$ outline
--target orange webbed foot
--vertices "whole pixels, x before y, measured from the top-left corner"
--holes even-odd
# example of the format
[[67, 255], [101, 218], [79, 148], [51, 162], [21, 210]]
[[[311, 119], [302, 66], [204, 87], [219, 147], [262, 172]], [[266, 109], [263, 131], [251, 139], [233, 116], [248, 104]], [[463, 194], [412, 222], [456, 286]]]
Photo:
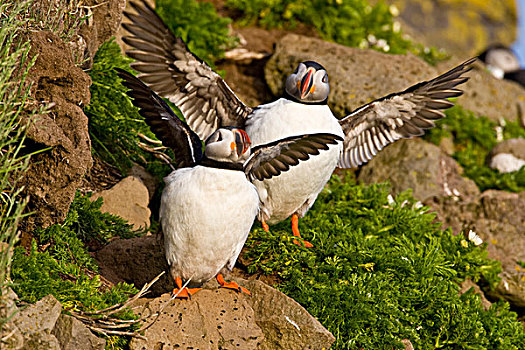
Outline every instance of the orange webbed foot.
[[313, 244], [307, 241], [302, 239], [299, 231], [298, 224], [298, 216], [297, 214], [293, 214], [291, 218], [292, 228], [293, 235], [298, 238], [293, 240], [293, 243], [297, 245], [302, 246], [304, 245], [304, 247], [309, 248], [313, 247]]
[[261, 222], [262, 227], [264, 230], [264, 231], [268, 233], [269, 231], [269, 227], [267, 223], [263, 220]]
[[238, 285], [237, 283], [233, 281], [229, 282], [226, 282], [223, 277], [222, 274], [218, 274], [216, 278], [219, 284], [220, 284], [220, 288], [225, 288], [234, 290], [240, 293], [244, 293], [251, 296], [251, 292], [247, 289], [243, 287]]
[[177, 286], [172, 292], [172, 298], [189, 299], [191, 300], [191, 296], [203, 288], [188, 288], [186, 287], [182, 288], [182, 279], [179, 277], [175, 277], [175, 282]]

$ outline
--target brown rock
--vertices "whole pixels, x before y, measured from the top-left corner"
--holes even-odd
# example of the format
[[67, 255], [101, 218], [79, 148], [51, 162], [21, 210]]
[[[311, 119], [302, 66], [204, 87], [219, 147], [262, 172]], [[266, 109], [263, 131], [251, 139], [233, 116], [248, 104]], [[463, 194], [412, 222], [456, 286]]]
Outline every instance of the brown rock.
[[502, 262], [502, 268], [510, 275], [516, 275], [517, 261], [525, 261], [525, 216], [522, 209], [525, 208], [525, 192], [519, 193], [511, 193], [503, 191], [492, 190], [484, 191], [480, 198], [480, 208], [478, 216], [473, 229], [488, 243], [489, 256]]
[[[443, 62], [436, 69], [413, 55], [395, 55], [385, 54], [372, 50], [363, 50], [326, 42], [322, 40], [293, 34], [288, 34], [279, 41], [274, 54], [265, 67], [266, 80], [273, 94], [279, 97], [282, 93], [285, 80], [300, 61], [315, 60], [324, 66], [328, 72], [331, 90], [328, 102], [336, 116], [343, 117], [362, 105], [391, 93], [402, 91], [410, 86], [422, 81], [431, 79], [467, 59], [469, 55]], [[464, 91], [464, 95], [458, 98], [457, 103], [479, 115], [484, 115], [495, 121], [505, 118], [514, 121], [523, 116], [523, 106], [525, 102], [524, 89], [516, 83], [497, 79], [487, 72], [483, 64], [479, 63], [467, 75], [471, 79], [459, 88]]]
[[237, 294], [231, 290], [221, 289], [210, 290], [204, 289], [193, 296], [191, 301], [183, 300], [175, 300], [169, 303], [170, 295], [166, 294], [149, 302], [145, 299], [139, 300], [139, 305], [147, 304], [148, 310], [157, 311], [169, 302], [154, 325], [147, 329], [144, 334], [148, 341], [136, 338], [133, 339], [130, 345], [130, 350], [150, 350], [162, 348], [178, 348], [185, 349], [189, 348], [210, 349], [257, 349], [258, 344], [264, 339], [263, 333], [255, 321], [254, 311], [250, 306], [248, 301], [250, 297]]
[[149, 201], [149, 193], [147, 188], [139, 178], [134, 176], [128, 176], [111, 188], [94, 194], [90, 199], [94, 200], [102, 196], [103, 204], [100, 211], [117, 215], [123, 218], [133, 225], [135, 229], [145, 228], [149, 227], [150, 223], [149, 219], [151, 212], [148, 207]]
[[[137, 339], [132, 340], [131, 349], [156, 349], [161, 346], [168, 348], [192, 346], [204, 349], [232, 348], [253, 349], [315, 349], [328, 348], [335, 339], [321, 324], [296, 302], [269, 286], [259, 281], [248, 281], [236, 278], [237, 282], [251, 291], [252, 297], [223, 289], [215, 289], [219, 286], [215, 280], [208, 282], [203, 290], [195, 294], [190, 301], [175, 300], [166, 307], [157, 321], [144, 333], [148, 341]], [[160, 273], [168, 269], [161, 240], [153, 236], [144, 236], [139, 238], [115, 240], [96, 254], [101, 274], [107, 279], [115, 283], [126, 281], [140, 288]], [[168, 301], [169, 295], [165, 294], [173, 289], [174, 285], [165, 274], [152, 288], [148, 296], [161, 296], [152, 300], [142, 299], [139, 305], [148, 305], [149, 311], [156, 312]]]
[[366, 183], [375, 183], [387, 181], [391, 183], [393, 193], [397, 194], [409, 188], [413, 189], [413, 196], [420, 201], [427, 201], [434, 197], [453, 197], [465, 199], [470, 199], [475, 197], [480, 193], [474, 182], [461, 176], [462, 169], [453, 159], [446, 155], [437, 146], [416, 138], [408, 140], [400, 140], [384, 149], [380, 153], [361, 169], [358, 179]]
[[255, 320], [264, 332], [264, 340], [258, 349], [328, 349], [335, 340], [334, 336], [300, 305], [295, 301], [282, 293], [260, 281], [256, 280], [252, 280], [242, 284], [252, 292], [253, 297], [249, 299], [250, 304], [255, 312]]
[[[525, 102], [525, 89], [512, 81], [497, 79], [488, 72], [483, 64], [480, 63], [475, 65], [473, 70], [467, 74], [471, 79], [460, 87], [465, 93], [457, 99], [457, 103], [466, 109], [472, 111], [479, 116], [483, 115], [496, 122], [499, 122], [501, 118], [513, 121], [520, 120], [522, 106]], [[438, 67], [445, 69], [465, 59], [442, 63]]]
[[[143, 312], [155, 312], [162, 309], [161, 316], [145, 333], [147, 341], [136, 338], [132, 340], [130, 349], [156, 349], [163, 346], [169, 348], [186, 348], [190, 347], [204, 349], [316, 349], [329, 348], [336, 339], [320, 323], [295, 301], [260, 281], [254, 280], [248, 281], [237, 278], [236, 281], [251, 291], [252, 297], [225, 289], [204, 289], [195, 294], [190, 301], [184, 300], [176, 300], [169, 302], [170, 297], [167, 293], [151, 301], [144, 299], [139, 300], [138, 305], [144, 306]], [[209, 288], [217, 283], [212, 281], [205, 285]]]
[[[136, 287], [141, 288], [144, 284], [148, 283], [163, 271], [168, 271], [169, 267], [165, 258], [163, 245], [161, 239], [157, 236], [150, 235], [129, 239], [121, 239], [113, 241], [105, 247], [96, 253], [95, 257], [101, 273], [105, 278], [114, 283], [124, 282], [133, 283]], [[155, 296], [159, 296], [170, 291], [174, 288], [174, 284], [169, 277], [170, 273], [166, 273], [153, 285], [148, 294], [149, 297]]]
[[0, 319], [5, 320], [9, 320], [8, 322], [3, 324], [0, 328], [0, 344], [8, 350], [16, 350], [23, 349], [24, 341], [24, 337], [19, 329], [14, 322], [12, 318], [16, 318], [19, 311], [16, 305], [16, 301], [18, 297], [11, 288], [7, 287], [6, 289], [2, 289], [0, 294]]
[[517, 279], [514, 277], [504, 276], [501, 281], [498, 285], [494, 290], [488, 289], [486, 294], [497, 300], [499, 299], [503, 299], [510, 303], [514, 307], [521, 310], [525, 309], [525, 282], [521, 279]]
[[130, 171], [130, 175], [139, 178], [144, 184], [147, 188], [149, 193], [149, 199], [151, 200], [160, 184], [159, 179], [147, 172], [145, 168], [137, 164], [134, 164]]
[[60, 314], [62, 309], [61, 305], [52, 295], [48, 295], [33, 305], [31, 305], [17, 314], [13, 322], [20, 332], [23, 337], [23, 349], [61, 350], [57, 339], [51, 333]]
[[59, 317], [53, 330], [52, 333], [58, 340], [62, 350], [105, 350], [106, 340], [95, 335], [80, 321], [71, 316], [63, 314]]
[[23, 348], [24, 350], [28, 349], [33, 350], [61, 350], [60, 346], [57, 339], [53, 335], [43, 332], [45, 333], [35, 333], [25, 337], [24, 342]]
[[29, 39], [31, 43], [31, 57], [38, 56], [35, 64], [30, 70], [28, 79], [33, 82], [32, 94], [38, 101], [47, 101], [56, 103], [49, 114], [35, 116], [28, 131], [29, 148], [34, 150], [51, 147], [49, 151], [41, 153], [33, 157], [29, 170], [25, 174], [21, 184], [26, 187], [25, 191], [30, 197], [29, 209], [36, 212], [26, 220], [30, 230], [32, 223], [44, 227], [64, 220], [77, 188], [80, 184], [83, 177], [92, 164], [91, 147], [88, 132], [88, 121], [80, 106], [88, 104], [90, 99], [89, 86], [91, 82], [88, 75], [74, 65], [68, 47], [55, 35], [49, 32], [30, 32]]
[[437, 70], [412, 54], [404, 55], [388, 55], [372, 50], [363, 50], [356, 48], [352, 48], [318, 39], [293, 34], [289, 34], [279, 41], [274, 54], [265, 67], [265, 78], [273, 94], [279, 97], [282, 93], [285, 80], [299, 62], [307, 60], [315, 60], [327, 69], [330, 82], [330, 93], [328, 102], [334, 113], [340, 117], [345, 116], [358, 107], [364, 104], [393, 92], [401, 91], [418, 82], [430, 79], [437, 75]]
[[437, 212], [439, 221], [443, 222], [444, 228], [452, 227], [455, 232], [472, 230], [486, 243], [489, 257], [500, 261], [502, 266], [502, 281], [495, 290], [484, 290], [491, 298], [503, 298], [516, 307], [525, 309], [525, 269], [518, 265], [518, 261], [525, 261], [525, 238], [523, 234], [525, 230], [525, 217], [523, 213], [525, 206], [525, 192], [519, 193], [512, 193], [494, 190], [489, 190], [467, 203], [454, 201], [449, 198], [435, 198], [431, 201], [426, 203]]
[[512, 0], [488, 0], [484, 1], [470, 0], [444, 1], [424, 0], [393, 0], [388, 3], [393, 3], [398, 7], [403, 25], [403, 30], [411, 34], [414, 33], [419, 42], [432, 46], [443, 48], [452, 53], [465, 56], [474, 56], [491, 44], [496, 42], [509, 45], [516, 39], [516, 2]]
[[498, 154], [503, 153], [511, 154], [518, 158], [525, 160], [525, 139], [519, 138], [511, 139], [502, 141], [491, 150], [490, 155], [492, 157]]
[[52, 295], [48, 295], [34, 304], [29, 306], [20, 312], [15, 321], [16, 324], [20, 330], [24, 335], [28, 335], [39, 332], [46, 332], [50, 333], [53, 329], [57, 320], [61, 314], [62, 306]]
[[92, 59], [100, 46], [116, 34], [122, 19], [122, 12], [126, 4], [126, 0], [85, 0], [83, 4], [84, 8], [88, 9], [88, 13], [90, 16], [83, 26], [81, 26], [79, 34], [83, 37], [86, 42], [87, 52], [86, 56], [90, 61], [86, 64], [86, 68], [92, 67]]

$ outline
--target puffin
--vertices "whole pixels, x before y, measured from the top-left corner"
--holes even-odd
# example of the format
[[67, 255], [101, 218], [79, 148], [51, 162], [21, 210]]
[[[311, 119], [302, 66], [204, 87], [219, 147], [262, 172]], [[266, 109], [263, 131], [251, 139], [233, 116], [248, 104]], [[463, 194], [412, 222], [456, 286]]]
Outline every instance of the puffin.
[[168, 99], [180, 109], [191, 129], [204, 139], [218, 128], [227, 126], [242, 128], [247, 132], [254, 146], [268, 143], [279, 139], [296, 135], [323, 132], [335, 134], [345, 139], [322, 154], [302, 163], [279, 177], [254, 181], [261, 202], [258, 218], [265, 230], [269, 230], [268, 224], [274, 224], [290, 217], [295, 244], [311, 247], [311, 243], [301, 239], [298, 221], [309, 210], [336, 167], [347, 168], [357, 167], [367, 162], [386, 146], [399, 139], [419, 136], [434, 126], [434, 121], [446, 115], [441, 111], [454, 105], [448, 99], [463, 94], [456, 87], [469, 79], [463, 75], [470, 70], [475, 58], [470, 59], [447, 72], [431, 80], [418, 83], [402, 91], [385, 96], [358, 108], [340, 120], [335, 117], [328, 106], [329, 85], [327, 70], [320, 64], [313, 61], [300, 62], [294, 72], [287, 77], [283, 96], [272, 103], [251, 107], [244, 104], [221, 77], [190, 51], [182, 39], [174, 36], [148, 3], [133, 1], [129, 2], [135, 13], [126, 10], [123, 15], [130, 21], [122, 24], [128, 34], [122, 40], [132, 48], [125, 53], [136, 61], [130, 64], [145, 83], [160, 95]]
[[[276, 177], [302, 162], [327, 151], [330, 145], [341, 141], [340, 136], [324, 133], [288, 137], [263, 145], [250, 148], [250, 138], [244, 130], [233, 127], [222, 127], [214, 131], [205, 141], [203, 151], [201, 138], [181, 121], [164, 101], [140, 80], [124, 70], [117, 69], [119, 77], [123, 79], [123, 85], [129, 89], [127, 93], [156, 136], [167, 146], [173, 149], [178, 168], [166, 177], [160, 205], [160, 221], [164, 238], [165, 255], [177, 288], [172, 292], [182, 298], [188, 298], [201, 288], [196, 288], [216, 276], [218, 282], [223, 287], [250, 294], [248, 290], [233, 282], [225, 282], [222, 270], [231, 271], [246, 240], [259, 209], [259, 197], [253, 182]], [[193, 288], [183, 287], [184, 280]]]
[[525, 87], [525, 70], [521, 66], [518, 58], [514, 52], [509, 48], [500, 44], [495, 44], [490, 46], [486, 49], [478, 56], [481, 61], [485, 63], [488, 71], [495, 77], [499, 79], [504, 79], [514, 81], [521, 85], [523, 87]]

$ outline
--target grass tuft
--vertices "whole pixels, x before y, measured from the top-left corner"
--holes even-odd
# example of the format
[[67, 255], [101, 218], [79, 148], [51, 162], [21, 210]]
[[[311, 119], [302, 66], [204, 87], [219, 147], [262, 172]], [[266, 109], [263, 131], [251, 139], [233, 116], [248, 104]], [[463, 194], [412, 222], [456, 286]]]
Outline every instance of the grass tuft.
[[28, 125], [23, 121], [29, 119], [35, 115], [44, 112], [45, 108], [38, 105], [30, 99], [30, 89], [31, 85], [27, 80], [28, 72], [34, 63], [34, 59], [29, 58], [30, 44], [21, 40], [25, 28], [29, 26], [32, 20], [25, 15], [34, 1], [20, 1], [16, 2], [3, 2], [0, 6], [0, 170], [0, 328], [13, 316], [3, 309], [3, 298], [9, 285], [10, 269], [13, 248], [18, 238], [18, 224], [24, 216], [24, 209], [28, 201], [22, 194], [23, 188], [19, 186], [19, 181], [28, 167], [30, 155], [23, 155], [23, 147]]
[[253, 231], [247, 242], [244, 258], [251, 262], [248, 271], [276, 275], [279, 279], [278, 288], [301, 304], [337, 337], [333, 349], [404, 349], [401, 340], [409, 339], [416, 349], [445, 348], [508, 349], [521, 349], [525, 344], [525, 334], [516, 316], [505, 303], [495, 303], [487, 312], [483, 309], [479, 295], [469, 292], [460, 296], [458, 284], [468, 278], [477, 282], [481, 277], [491, 285], [496, 285], [501, 268], [498, 262], [487, 258], [486, 243], [478, 247], [461, 235], [456, 236], [449, 230], [441, 231], [433, 213], [428, 213], [428, 208], [419, 206], [409, 192], [401, 193], [392, 204], [388, 199], [389, 189], [387, 185], [356, 185], [348, 175], [343, 181], [334, 176], [329, 185], [321, 194], [313, 208], [301, 222], [302, 236], [315, 245], [308, 249], [293, 245], [288, 222], [271, 227], [269, 234], [258, 228]]

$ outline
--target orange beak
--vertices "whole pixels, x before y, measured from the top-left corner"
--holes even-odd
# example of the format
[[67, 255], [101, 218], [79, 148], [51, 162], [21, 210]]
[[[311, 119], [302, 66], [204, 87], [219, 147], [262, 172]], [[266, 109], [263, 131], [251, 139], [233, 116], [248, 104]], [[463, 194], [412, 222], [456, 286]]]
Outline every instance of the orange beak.
[[[251, 142], [251, 141], [248, 135], [244, 130], [240, 129], [234, 129], [233, 131], [235, 139], [235, 147], [237, 151], [237, 153], [239, 157], [243, 154], [250, 148]], [[232, 144], [232, 151], [233, 149], [233, 142]]]
[[308, 70], [307, 74], [305, 75], [301, 81], [300, 85], [301, 99], [303, 99], [310, 93], [312, 89], [315, 90], [315, 86], [313, 86], [313, 76], [315, 72], [315, 68], [309, 67]]

